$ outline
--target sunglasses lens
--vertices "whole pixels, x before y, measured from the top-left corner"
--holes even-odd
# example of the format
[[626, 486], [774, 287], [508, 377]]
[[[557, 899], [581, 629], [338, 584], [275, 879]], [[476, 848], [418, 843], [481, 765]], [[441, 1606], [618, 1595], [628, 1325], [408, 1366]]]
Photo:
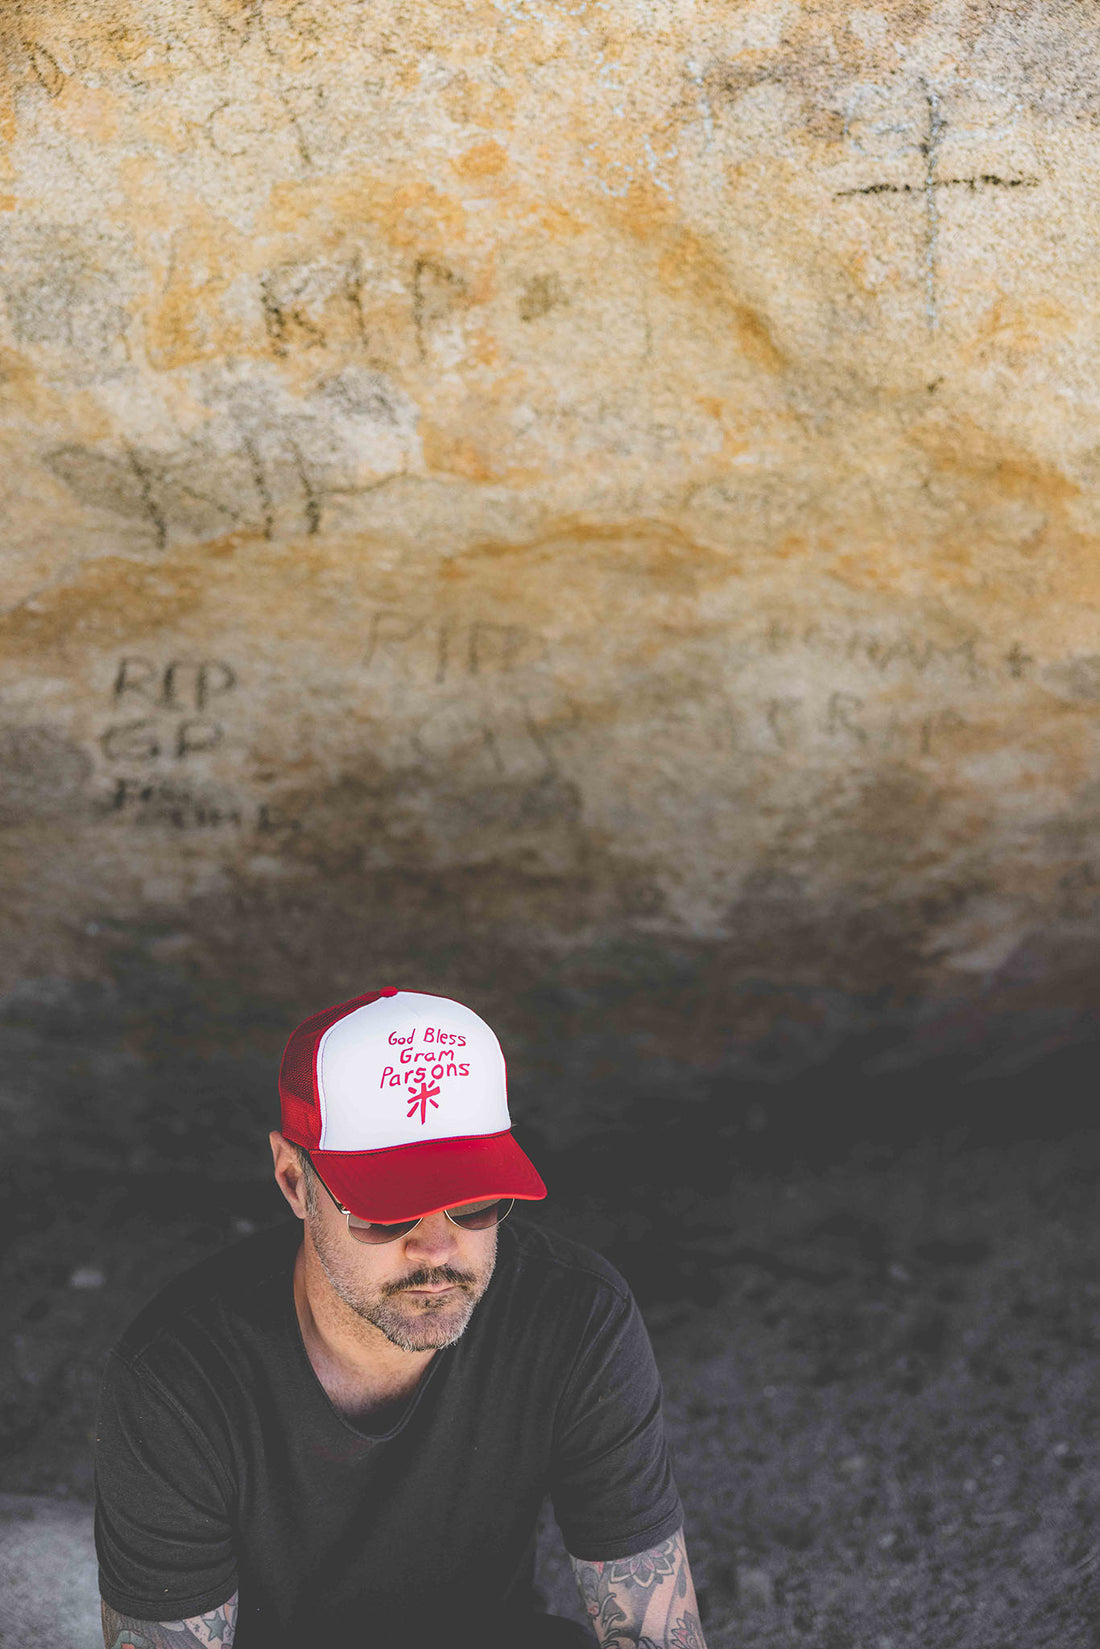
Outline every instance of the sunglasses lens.
[[487, 1229], [499, 1223], [511, 1209], [514, 1199], [497, 1199], [470, 1208], [448, 1211], [452, 1220], [464, 1229], [477, 1230]]
[[409, 1233], [417, 1222], [413, 1219], [389, 1224], [362, 1220], [351, 1214], [348, 1218], [348, 1228], [351, 1235], [358, 1241], [369, 1244], [382, 1244], [399, 1238]]

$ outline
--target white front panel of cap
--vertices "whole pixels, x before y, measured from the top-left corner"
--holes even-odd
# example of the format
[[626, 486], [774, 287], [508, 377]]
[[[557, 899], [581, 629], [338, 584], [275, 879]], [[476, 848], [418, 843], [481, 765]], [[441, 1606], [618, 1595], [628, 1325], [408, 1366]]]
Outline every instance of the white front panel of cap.
[[455, 1136], [497, 1133], [510, 1127], [503, 1056], [493, 1031], [470, 1009], [448, 999], [401, 991], [357, 1009], [329, 1028], [318, 1046], [317, 1065], [321, 1118], [320, 1149], [339, 1151], [372, 1150]]

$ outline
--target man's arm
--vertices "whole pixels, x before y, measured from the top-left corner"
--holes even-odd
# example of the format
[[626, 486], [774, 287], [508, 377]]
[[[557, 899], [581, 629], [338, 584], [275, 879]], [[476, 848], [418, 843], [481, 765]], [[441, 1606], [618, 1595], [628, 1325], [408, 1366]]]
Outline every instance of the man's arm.
[[604, 1561], [591, 1561], [570, 1557], [582, 1599], [601, 1649], [706, 1649], [681, 1526], [676, 1533], [656, 1547], [627, 1558]]
[[101, 1600], [101, 1616], [105, 1649], [232, 1649], [238, 1612], [238, 1592], [225, 1603], [204, 1615], [181, 1620], [158, 1623], [121, 1615]]

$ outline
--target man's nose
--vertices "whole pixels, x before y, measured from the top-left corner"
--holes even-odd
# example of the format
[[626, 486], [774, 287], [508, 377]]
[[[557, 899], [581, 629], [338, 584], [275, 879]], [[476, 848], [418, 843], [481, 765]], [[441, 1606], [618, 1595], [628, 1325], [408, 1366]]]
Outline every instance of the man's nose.
[[405, 1240], [406, 1256], [426, 1264], [441, 1265], [453, 1260], [458, 1250], [455, 1227], [447, 1218], [444, 1212], [440, 1211], [422, 1219]]

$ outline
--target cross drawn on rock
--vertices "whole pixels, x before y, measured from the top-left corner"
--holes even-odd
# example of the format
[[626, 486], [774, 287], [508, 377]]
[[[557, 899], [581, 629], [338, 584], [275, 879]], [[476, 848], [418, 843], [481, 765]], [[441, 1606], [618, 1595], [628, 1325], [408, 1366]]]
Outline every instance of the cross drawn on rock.
[[928, 113], [928, 122], [925, 134], [916, 146], [925, 161], [923, 180], [918, 184], [879, 182], [835, 192], [834, 199], [887, 194], [898, 194], [922, 197], [924, 206], [925, 313], [929, 330], [935, 330], [939, 320], [937, 282], [939, 216], [935, 191], [946, 188], [966, 188], [971, 192], [990, 187], [1013, 189], [1038, 186], [1040, 179], [1033, 177], [1005, 178], [993, 173], [980, 173], [965, 177], [937, 177], [936, 172], [948, 123], [935, 90], [925, 86], [925, 101]]

